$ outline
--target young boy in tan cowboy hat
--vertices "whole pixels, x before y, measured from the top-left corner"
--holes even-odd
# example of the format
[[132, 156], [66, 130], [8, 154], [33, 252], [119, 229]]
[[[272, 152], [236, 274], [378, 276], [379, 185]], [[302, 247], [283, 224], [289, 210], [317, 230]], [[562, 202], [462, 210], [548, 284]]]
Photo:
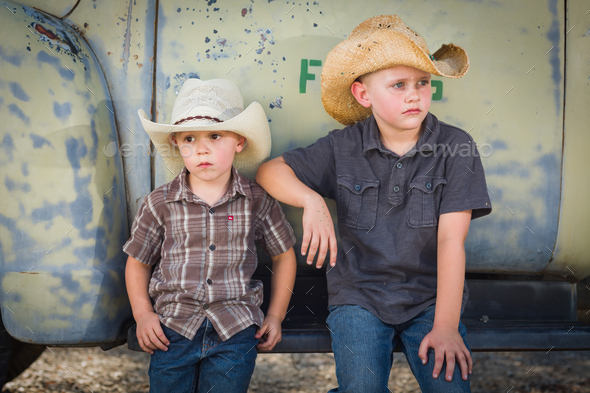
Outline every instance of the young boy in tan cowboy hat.
[[[255, 365], [256, 349], [271, 350], [281, 338], [281, 323], [285, 316], [296, 274], [293, 232], [278, 203], [254, 182], [243, 177], [238, 170], [254, 175], [257, 167], [270, 154], [270, 132], [267, 119], [261, 105], [255, 102], [244, 110], [242, 98], [236, 85], [230, 81], [189, 79], [184, 84], [175, 101], [170, 125], [150, 122], [144, 110], [139, 111], [142, 124], [169, 169], [180, 173], [173, 181], [158, 188], [146, 197], [135, 218], [130, 237], [123, 250], [129, 255], [126, 270], [126, 282], [134, 317], [137, 323], [137, 338], [142, 349], [152, 355], [149, 370], [151, 392], [200, 392], [246, 392]], [[260, 242], [273, 260], [271, 297], [266, 318], [259, 307], [262, 302], [262, 282], [250, 279], [257, 266], [255, 241]]]
[[[466, 132], [440, 121], [429, 112], [431, 97], [430, 74], [456, 78], [462, 77], [470, 65], [463, 48], [445, 44], [431, 56], [424, 40], [394, 15], [369, 18], [355, 28], [348, 39], [339, 44], [328, 54], [321, 76], [323, 105], [329, 114], [348, 127], [333, 131], [309, 147], [295, 149], [261, 166], [256, 179], [277, 200], [304, 208], [302, 252], [310, 265], [318, 251], [317, 268], [321, 267], [329, 249], [331, 266], [327, 269], [330, 314], [327, 321], [331, 336], [339, 387], [331, 392], [389, 392], [387, 385], [396, 344], [403, 350], [423, 392], [468, 392], [472, 362], [460, 316], [467, 298], [467, 289], [464, 285], [465, 259], [464, 243], [471, 219], [489, 214], [491, 209], [482, 166], [474, 141]], [[341, 249], [338, 253], [331, 217], [322, 196], [336, 200]], [[467, 147], [472, 154], [464, 154]]]

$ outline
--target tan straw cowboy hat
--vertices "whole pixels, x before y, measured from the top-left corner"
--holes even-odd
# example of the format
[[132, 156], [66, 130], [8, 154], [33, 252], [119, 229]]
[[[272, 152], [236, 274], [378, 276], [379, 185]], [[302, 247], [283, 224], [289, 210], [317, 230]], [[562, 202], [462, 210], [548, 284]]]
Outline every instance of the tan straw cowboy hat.
[[365, 20], [354, 29], [348, 38], [329, 52], [321, 76], [322, 98], [325, 110], [335, 119], [343, 124], [348, 125], [364, 120], [371, 114], [371, 108], [366, 108], [359, 104], [351, 93], [351, 85], [361, 75], [398, 65], [407, 65], [437, 75], [452, 78], [462, 78], [469, 68], [469, 59], [464, 49], [452, 44], [444, 45], [431, 55], [423, 38], [411, 29], [396, 15], [382, 15]]
[[150, 121], [146, 112], [140, 109], [138, 113], [143, 126], [166, 165], [173, 173], [178, 174], [184, 166], [183, 159], [177, 147], [170, 142], [170, 137], [174, 132], [193, 131], [232, 131], [246, 138], [246, 145], [240, 153], [236, 153], [233, 164], [240, 173], [249, 178], [253, 178], [259, 165], [269, 157], [271, 148], [271, 138], [268, 120], [262, 107], [258, 102], [253, 102], [244, 110], [243, 99], [236, 84], [228, 80], [218, 79], [203, 81], [199, 79], [192, 78], [185, 81], [177, 96], [173, 107], [170, 124], [161, 124]]

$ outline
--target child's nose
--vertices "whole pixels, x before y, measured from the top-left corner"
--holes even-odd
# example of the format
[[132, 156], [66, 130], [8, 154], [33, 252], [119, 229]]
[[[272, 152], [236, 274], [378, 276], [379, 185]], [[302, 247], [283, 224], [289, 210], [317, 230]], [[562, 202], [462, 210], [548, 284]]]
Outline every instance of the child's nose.
[[414, 87], [409, 89], [407, 97], [406, 97], [408, 101], [418, 101], [420, 97], [417, 88]]
[[197, 153], [202, 154], [207, 153], [209, 150], [208, 146], [208, 142], [206, 139], [202, 138], [202, 139], [197, 140], [196, 145], [196, 149]]

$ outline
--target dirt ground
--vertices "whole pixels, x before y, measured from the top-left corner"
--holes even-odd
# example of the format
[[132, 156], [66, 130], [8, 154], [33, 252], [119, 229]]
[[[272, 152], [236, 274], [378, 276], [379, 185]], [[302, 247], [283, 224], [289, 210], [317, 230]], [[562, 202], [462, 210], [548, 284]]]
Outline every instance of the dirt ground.
[[[88, 393], [109, 392], [147, 392], [149, 388], [147, 372], [149, 361], [149, 354], [129, 351], [123, 346], [105, 352], [98, 348], [56, 348], [46, 349], [44, 353], [31, 367], [15, 380], [7, 384], [1, 392], [84, 392]], [[548, 351], [550, 352], [473, 353], [474, 369], [471, 379], [472, 392], [499, 392], [503, 393], [530, 392], [566, 392], [570, 393], [590, 392], [590, 351], [572, 351], [568, 352]], [[325, 392], [336, 386], [333, 354], [259, 354], [249, 392], [264, 393], [278, 392], [295, 393]], [[392, 393], [420, 392], [418, 386], [403, 355], [396, 353], [389, 384]]]

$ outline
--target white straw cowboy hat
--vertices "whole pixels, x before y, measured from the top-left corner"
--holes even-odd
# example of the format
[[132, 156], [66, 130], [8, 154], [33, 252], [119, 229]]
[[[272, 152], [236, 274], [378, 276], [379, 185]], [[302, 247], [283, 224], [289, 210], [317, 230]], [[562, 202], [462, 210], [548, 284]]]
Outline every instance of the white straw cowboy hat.
[[410, 66], [432, 74], [452, 78], [462, 78], [469, 68], [469, 59], [464, 49], [452, 44], [444, 45], [431, 55], [423, 38], [411, 29], [396, 15], [382, 15], [368, 19], [357, 26], [346, 40], [342, 42], [329, 52], [321, 74], [322, 100], [325, 109], [331, 116], [342, 124], [349, 125], [365, 119], [371, 114], [371, 108], [366, 108], [359, 104], [351, 93], [351, 85], [361, 75], [398, 65]]
[[173, 173], [178, 174], [184, 166], [183, 159], [177, 147], [170, 142], [170, 137], [174, 132], [193, 131], [231, 131], [246, 138], [246, 145], [240, 153], [236, 153], [233, 164], [240, 173], [248, 177], [253, 178], [259, 165], [269, 157], [271, 148], [271, 138], [268, 120], [262, 107], [258, 102], [253, 102], [244, 110], [243, 99], [236, 84], [228, 80], [218, 79], [203, 81], [199, 79], [192, 78], [185, 81], [177, 96], [173, 107], [170, 124], [161, 124], [150, 121], [146, 112], [140, 109], [138, 113], [143, 126], [166, 165]]

